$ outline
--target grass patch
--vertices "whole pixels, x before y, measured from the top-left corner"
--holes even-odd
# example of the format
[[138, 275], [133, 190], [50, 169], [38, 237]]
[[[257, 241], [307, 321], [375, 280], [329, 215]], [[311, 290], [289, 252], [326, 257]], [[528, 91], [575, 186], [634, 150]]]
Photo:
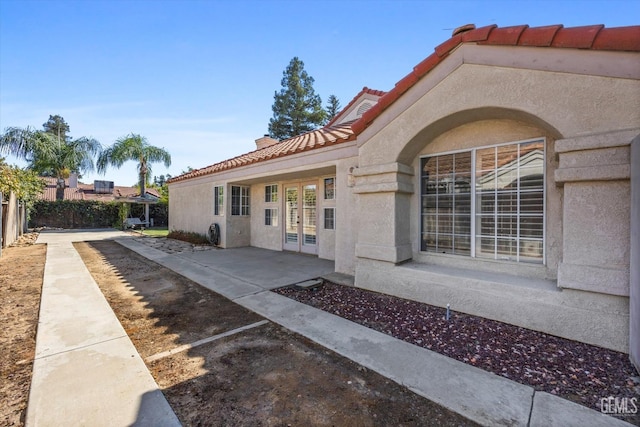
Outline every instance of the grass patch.
[[149, 228], [142, 230], [142, 234], [153, 237], [167, 237], [169, 233], [169, 232], [168, 228]]
[[174, 230], [168, 233], [167, 237], [170, 238], [187, 242], [198, 245], [208, 245], [210, 244], [208, 240], [206, 235], [201, 234], [193, 232], [189, 232], [177, 230]]

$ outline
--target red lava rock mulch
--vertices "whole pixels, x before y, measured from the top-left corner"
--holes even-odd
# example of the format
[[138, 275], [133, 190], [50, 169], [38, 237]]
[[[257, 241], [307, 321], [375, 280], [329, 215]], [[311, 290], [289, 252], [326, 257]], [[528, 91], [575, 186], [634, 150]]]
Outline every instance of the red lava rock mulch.
[[[507, 378], [522, 384], [531, 386], [536, 390], [551, 393], [599, 411], [602, 399], [610, 396], [640, 399], [640, 378], [626, 354], [566, 339], [488, 319], [452, 311], [449, 321], [445, 320], [446, 309], [356, 288], [338, 285], [325, 281], [322, 287], [311, 290], [289, 287], [274, 290], [274, 292], [334, 314], [362, 325]], [[624, 419], [635, 423], [635, 419]]]

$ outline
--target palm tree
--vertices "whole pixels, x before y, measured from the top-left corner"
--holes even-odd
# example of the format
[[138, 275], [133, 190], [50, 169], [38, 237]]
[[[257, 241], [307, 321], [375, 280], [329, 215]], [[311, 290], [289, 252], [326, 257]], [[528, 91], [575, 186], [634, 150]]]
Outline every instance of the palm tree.
[[11, 127], [6, 129], [0, 138], [0, 154], [10, 154], [25, 160], [29, 163], [27, 168], [43, 176], [49, 176], [56, 177], [58, 181], [57, 199], [63, 199], [65, 180], [71, 172], [92, 172], [94, 168], [93, 158], [102, 150], [101, 144], [93, 138], [83, 137], [73, 140], [67, 136], [63, 139], [49, 132], [38, 130], [29, 127], [23, 128]]
[[112, 146], [105, 149], [99, 156], [97, 162], [97, 168], [99, 173], [104, 173], [109, 164], [119, 168], [127, 161], [132, 160], [138, 162], [138, 167], [140, 190], [141, 197], [146, 197], [146, 188], [147, 178], [151, 173], [150, 163], [163, 162], [166, 167], [169, 167], [171, 163], [171, 156], [164, 148], [160, 148], [150, 145], [145, 137], [134, 133], [120, 138]]

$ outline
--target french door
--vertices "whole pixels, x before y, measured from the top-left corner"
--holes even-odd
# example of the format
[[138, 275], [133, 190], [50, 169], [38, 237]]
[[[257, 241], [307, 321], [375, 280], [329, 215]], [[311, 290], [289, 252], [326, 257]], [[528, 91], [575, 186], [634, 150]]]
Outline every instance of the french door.
[[284, 196], [285, 210], [284, 249], [294, 251], [313, 254], [317, 254], [317, 183], [295, 183], [285, 185], [285, 198]]

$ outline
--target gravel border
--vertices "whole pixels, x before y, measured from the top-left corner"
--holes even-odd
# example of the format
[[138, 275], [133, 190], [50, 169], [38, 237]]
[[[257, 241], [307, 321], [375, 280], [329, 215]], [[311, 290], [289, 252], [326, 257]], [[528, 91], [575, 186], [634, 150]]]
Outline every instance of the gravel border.
[[[591, 345], [464, 313], [451, 312], [449, 320], [445, 319], [446, 309], [357, 288], [324, 281], [322, 286], [311, 289], [302, 289], [292, 286], [272, 290], [274, 292], [339, 316], [362, 325], [531, 387], [538, 391], [547, 392], [599, 411], [601, 399], [610, 396], [640, 399], [640, 377], [626, 354]], [[640, 415], [623, 419], [640, 426]]]

